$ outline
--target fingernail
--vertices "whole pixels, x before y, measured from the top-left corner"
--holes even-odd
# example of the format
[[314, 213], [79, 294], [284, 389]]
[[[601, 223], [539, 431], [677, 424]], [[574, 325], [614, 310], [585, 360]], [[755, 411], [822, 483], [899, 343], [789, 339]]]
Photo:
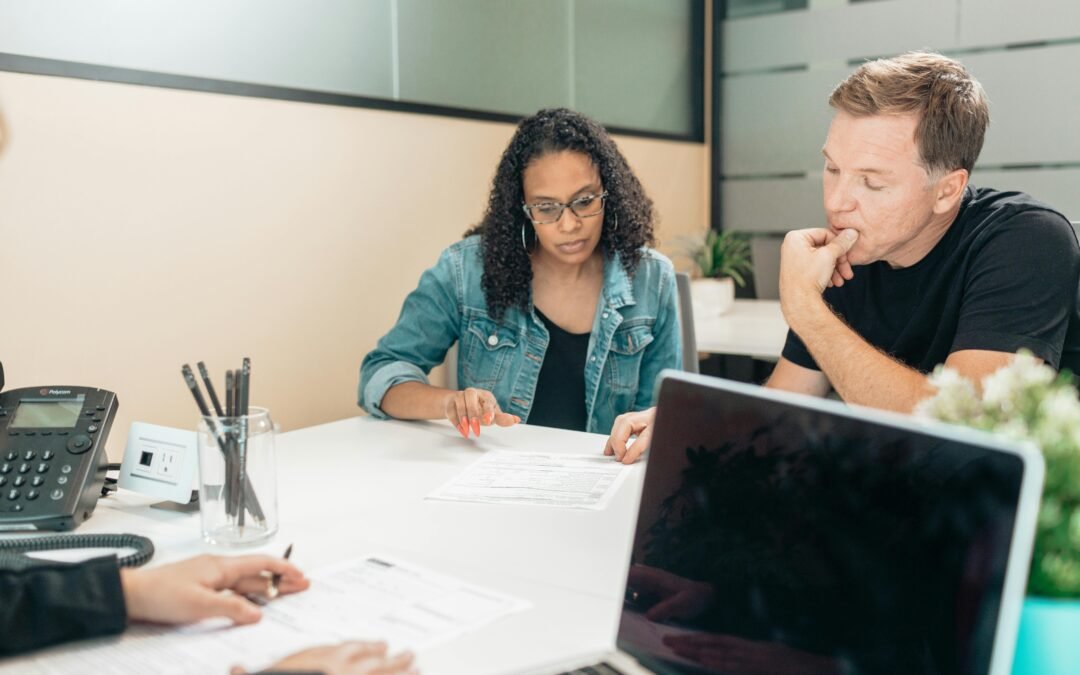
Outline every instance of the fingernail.
[[850, 240], [854, 240], [858, 236], [858, 232], [852, 229], [844, 229], [839, 236], [846, 239]]
[[495, 414], [489, 413], [485, 415], [484, 420], [484, 424], [489, 425], [492, 423]]
[[473, 433], [478, 437], [480, 434], [480, 422], [478, 418], [471, 418], [471, 422]]
[[464, 419], [458, 422], [457, 428], [459, 432], [464, 438], [468, 438], [466, 423]]

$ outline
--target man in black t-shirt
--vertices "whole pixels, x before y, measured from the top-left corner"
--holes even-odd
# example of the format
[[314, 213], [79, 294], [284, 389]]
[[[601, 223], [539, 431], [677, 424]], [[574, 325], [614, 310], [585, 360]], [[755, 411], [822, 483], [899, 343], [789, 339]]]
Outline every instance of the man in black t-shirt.
[[[780, 292], [782, 310], [790, 329], [783, 353], [766, 386], [823, 397], [833, 388], [846, 402], [906, 412], [935, 391], [926, 377], [941, 362], [975, 382], [1008, 363], [1022, 347], [1055, 368], [1080, 369], [1080, 315], [1077, 301], [1080, 284], [1080, 244], [1065, 216], [1021, 193], [974, 188], [967, 183], [982, 146], [990, 115], [982, 87], [960, 63], [935, 53], [916, 52], [864, 64], [833, 91], [828, 102], [835, 110], [824, 148], [824, 202], [828, 227], [789, 232], [781, 249]], [[617, 417], [605, 451], [625, 463], [635, 461], [648, 446], [654, 410]]]
[[823, 396], [832, 387], [847, 402], [907, 412], [933, 391], [925, 375], [942, 363], [976, 381], [1009, 362], [1017, 350], [1024, 347], [1055, 368], [1072, 365], [1080, 350], [1080, 321], [1077, 311], [1080, 249], [1067, 218], [1021, 193], [972, 188], [967, 181], [982, 145], [989, 116], [982, 88], [958, 62], [936, 54], [913, 53], [865, 64], [833, 91], [829, 104], [836, 110], [825, 145], [824, 199], [828, 228], [789, 232], [781, 249], [781, 307], [791, 329], [783, 354], [767, 386]]

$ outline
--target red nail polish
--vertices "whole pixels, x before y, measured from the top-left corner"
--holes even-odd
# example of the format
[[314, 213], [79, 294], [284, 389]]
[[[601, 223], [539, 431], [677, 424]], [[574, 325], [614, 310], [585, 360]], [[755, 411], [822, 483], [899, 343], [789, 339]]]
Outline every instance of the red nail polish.
[[478, 437], [480, 434], [480, 420], [474, 417], [471, 421], [473, 433]]

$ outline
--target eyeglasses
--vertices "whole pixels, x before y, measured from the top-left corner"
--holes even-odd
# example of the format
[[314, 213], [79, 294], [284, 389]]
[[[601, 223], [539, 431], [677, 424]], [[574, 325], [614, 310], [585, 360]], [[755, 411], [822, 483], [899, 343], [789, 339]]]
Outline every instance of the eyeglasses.
[[605, 202], [608, 192], [604, 191], [597, 195], [586, 195], [566, 203], [554, 202], [545, 202], [533, 204], [523, 204], [522, 207], [530, 220], [535, 225], [551, 224], [560, 220], [565, 208], [569, 207], [578, 218], [586, 218], [598, 215], [603, 211]]

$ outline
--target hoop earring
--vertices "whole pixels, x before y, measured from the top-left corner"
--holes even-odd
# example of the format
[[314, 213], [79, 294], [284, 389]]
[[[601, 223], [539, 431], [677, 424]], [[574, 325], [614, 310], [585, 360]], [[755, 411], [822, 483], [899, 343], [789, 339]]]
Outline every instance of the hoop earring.
[[618, 231], [618, 217], [616, 212], [614, 215], [614, 224], [611, 230], [613, 233]]
[[529, 249], [526, 244], [525, 231], [525, 225], [523, 222], [521, 229], [521, 240], [523, 248], [528, 255]]

